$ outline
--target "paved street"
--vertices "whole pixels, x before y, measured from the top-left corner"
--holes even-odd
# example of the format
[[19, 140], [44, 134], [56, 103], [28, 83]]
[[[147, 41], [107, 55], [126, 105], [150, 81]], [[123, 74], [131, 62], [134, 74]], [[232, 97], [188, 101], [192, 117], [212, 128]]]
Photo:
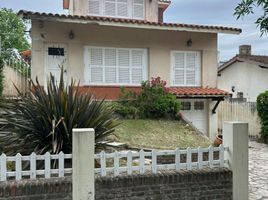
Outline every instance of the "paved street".
[[255, 142], [250, 142], [249, 145], [249, 185], [250, 183], [249, 190], [250, 194], [249, 195], [249, 199], [252, 200], [268, 200], [268, 145], [262, 144]]

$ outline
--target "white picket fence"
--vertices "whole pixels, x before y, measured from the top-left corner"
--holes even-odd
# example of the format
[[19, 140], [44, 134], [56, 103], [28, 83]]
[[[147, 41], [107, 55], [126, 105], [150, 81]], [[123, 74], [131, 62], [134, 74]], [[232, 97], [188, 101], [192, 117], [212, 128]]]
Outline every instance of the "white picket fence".
[[[154, 150], [150, 152], [146, 152], [142, 150], [136, 153], [132, 153], [131, 151], [120, 153], [122, 152], [116, 152], [108, 154], [102, 151], [100, 154], [95, 155], [95, 159], [99, 159], [102, 167], [95, 169], [95, 172], [100, 174], [101, 176], [105, 176], [109, 174], [116, 176], [120, 175], [121, 173], [125, 173], [129, 175], [136, 173], [144, 174], [146, 172], [156, 173], [160, 170], [180, 170], [185, 169], [189, 170], [194, 169], [201, 169], [205, 167], [211, 167], [209, 168], [218, 167], [223, 167], [225, 162], [224, 157], [224, 152], [225, 148], [221, 144], [220, 147], [215, 147], [201, 148], [193, 149], [189, 148], [182, 150], [178, 149], [174, 150], [168, 150], [160, 151]], [[175, 156], [175, 163], [171, 164], [157, 164], [157, 156]], [[114, 167], [106, 167], [107, 159], [113, 159]], [[197, 162], [192, 162], [192, 154], [197, 154]], [[219, 152], [219, 160], [214, 159], [214, 152]], [[186, 158], [186, 162], [181, 162], [181, 155], [185, 155], [187, 159]], [[204, 161], [203, 156], [204, 153], [208, 153], [208, 160]], [[123, 164], [123, 166], [120, 166], [120, 160], [126, 160], [126, 164]], [[151, 160], [150, 164], [145, 164], [145, 158]], [[138, 160], [138, 164], [137, 162], [136, 165], [133, 165], [134, 158]]]
[[[3, 153], [0, 157], [0, 181], [5, 181], [10, 178], [15, 178], [15, 180], [20, 180], [24, 178], [36, 179], [40, 177], [49, 178], [52, 176], [63, 177], [67, 174], [71, 174], [72, 170], [71, 168], [65, 168], [64, 165], [65, 161], [72, 158], [72, 154], [65, 154], [62, 152], [56, 155], [52, 155], [48, 152], [43, 155], [37, 155], [34, 153], [28, 156], [23, 156], [19, 153], [15, 156], [7, 156]], [[51, 168], [51, 164], [54, 160], [58, 160], [58, 168], [56, 169]], [[38, 160], [42, 162], [43, 169], [37, 169], [37, 164]], [[29, 165], [27, 170], [23, 170], [23, 164]]]
[[[100, 154], [95, 154], [95, 160], [100, 162], [100, 168], [95, 168], [95, 173], [104, 176], [110, 175], [114, 176], [118, 176], [121, 174], [126, 174], [130, 175], [136, 173], [144, 174], [146, 172], [156, 173], [160, 170], [180, 170], [185, 169], [189, 170], [194, 169], [201, 169], [207, 167], [211, 168], [216, 167], [224, 167], [224, 163], [229, 162], [224, 159], [224, 150], [227, 150], [221, 145], [218, 147], [213, 147], [192, 149], [190, 148], [185, 149], [167, 150], [162, 151], [154, 150], [150, 152], [146, 152], [143, 150], [136, 152], [129, 151], [123, 152], [105, 153], [103, 150]], [[48, 153], [44, 155], [37, 155], [34, 153], [28, 156], [22, 156], [20, 153], [15, 156], [7, 156], [3, 153], [0, 157], [0, 181], [5, 181], [9, 179], [13, 179], [17, 180], [26, 179], [49, 178], [54, 177], [63, 177], [72, 173], [72, 168], [65, 168], [65, 161], [72, 159], [72, 155], [61, 153], [55, 155]], [[175, 160], [175, 164], [157, 164], [157, 156], [174, 156]], [[37, 161], [43, 162], [42, 169], [37, 168]], [[193, 163], [192, 158], [192, 154], [197, 154], [197, 161]], [[219, 152], [219, 159], [214, 159], [214, 152]], [[203, 154], [208, 152], [208, 159], [203, 161]], [[181, 162], [181, 155], [186, 155], [186, 162]], [[54, 160], [57, 162], [56, 169], [51, 166]], [[26, 164], [28, 163], [27, 170], [23, 169], [23, 163]], [[10, 169], [6, 166], [14, 164], [14, 168]], [[145, 163], [145, 159], [151, 160], [149, 162]], [[134, 161], [138, 159], [138, 162]], [[112, 163], [108, 162], [112, 161]]]

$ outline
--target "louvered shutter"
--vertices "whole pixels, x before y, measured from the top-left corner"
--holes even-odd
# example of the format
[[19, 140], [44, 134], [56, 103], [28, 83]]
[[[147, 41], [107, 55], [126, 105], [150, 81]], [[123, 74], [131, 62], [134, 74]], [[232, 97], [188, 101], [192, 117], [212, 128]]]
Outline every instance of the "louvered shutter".
[[103, 52], [102, 48], [91, 48], [89, 52], [90, 52], [90, 82], [93, 83], [102, 83], [103, 81]]
[[144, 19], [144, 13], [145, 7], [144, 9], [145, 5], [143, 4], [145, 4], [144, 0], [133, 0], [133, 18], [140, 19]]
[[132, 50], [131, 53], [131, 64], [132, 68], [131, 69], [131, 73], [132, 83], [135, 84], [140, 84], [143, 80], [144, 61], [144, 50]]
[[104, 55], [105, 75], [104, 73], [105, 79], [105, 83], [115, 83], [117, 82], [117, 78], [116, 73], [117, 75], [116, 68], [116, 49], [104, 49]]
[[119, 74], [119, 83], [130, 83], [130, 51], [126, 49], [119, 49], [118, 52], [118, 58]]
[[181, 86], [185, 84], [185, 77], [184, 70], [185, 62], [184, 53], [182, 52], [177, 52], [173, 54], [173, 68], [174, 72], [173, 77], [173, 82], [175, 85], [179, 85]]
[[201, 54], [200, 52], [196, 52], [196, 58], [195, 73], [196, 71], [195, 76], [195, 85], [197, 86], [201, 86]]
[[89, 14], [94, 15], [99, 15], [103, 14], [101, 12], [101, 1], [99, 0], [89, 0]]
[[189, 86], [195, 86], [196, 84], [196, 65], [197, 53], [193, 52], [187, 52], [186, 54], [185, 52], [186, 60], [186, 85]]
[[104, 0], [104, 14], [107, 16], [111, 16], [115, 17], [116, 15], [116, 0]]
[[128, 0], [117, 0], [117, 17], [122, 17], [127, 18], [129, 17], [128, 10]]

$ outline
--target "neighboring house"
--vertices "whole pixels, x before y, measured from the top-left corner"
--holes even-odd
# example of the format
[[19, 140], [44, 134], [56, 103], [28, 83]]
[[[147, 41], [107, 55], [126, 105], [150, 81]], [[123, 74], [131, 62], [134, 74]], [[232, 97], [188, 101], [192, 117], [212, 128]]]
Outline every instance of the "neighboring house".
[[239, 54], [234, 57], [219, 67], [218, 72], [218, 88], [225, 90], [232, 94], [233, 100], [241, 101], [256, 102], [257, 96], [264, 91], [268, 90], [268, 56], [252, 55], [251, 52], [251, 46], [247, 45], [243, 45], [239, 47]]
[[166, 80], [171, 92], [183, 101], [183, 114], [201, 131], [212, 138], [217, 132], [217, 116], [215, 111], [218, 104], [229, 93], [216, 89], [217, 83], [217, 45], [218, 33], [235, 34], [240, 34], [241, 29], [218, 26], [194, 25], [190, 24], [162, 23], [164, 10], [170, 5], [171, 1], [158, 0], [71, 0], [69, 6], [69, 15], [50, 14], [22, 11], [18, 12], [23, 18], [31, 20], [32, 24], [31, 34], [32, 38], [32, 77], [38, 76], [40, 83], [46, 85], [47, 76], [51, 72], [59, 77], [60, 71], [58, 65], [64, 62], [66, 80], [70, 82], [70, 77], [80, 81], [81, 91], [95, 93], [98, 98], [106, 97], [107, 100], [116, 100], [120, 92], [120, 86], [124, 86], [129, 90], [139, 91], [141, 82], [150, 78], [159, 76], [164, 80]]
[[31, 63], [31, 50], [27, 50], [20, 52], [20, 56], [21, 56], [23, 60], [29, 64]]

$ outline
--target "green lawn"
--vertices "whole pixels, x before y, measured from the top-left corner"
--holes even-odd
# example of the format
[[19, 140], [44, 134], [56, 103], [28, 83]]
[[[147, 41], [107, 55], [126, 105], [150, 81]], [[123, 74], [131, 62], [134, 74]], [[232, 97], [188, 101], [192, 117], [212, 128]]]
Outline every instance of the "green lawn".
[[188, 125], [181, 121], [167, 120], [140, 120], [122, 120], [120, 125], [116, 129], [112, 136], [109, 136], [109, 139], [119, 142], [125, 143], [131, 147], [143, 148], [160, 149], [170, 149], [192, 147], [196, 147], [200, 146], [203, 147], [207, 147], [211, 144], [209, 140], [197, 133]]

